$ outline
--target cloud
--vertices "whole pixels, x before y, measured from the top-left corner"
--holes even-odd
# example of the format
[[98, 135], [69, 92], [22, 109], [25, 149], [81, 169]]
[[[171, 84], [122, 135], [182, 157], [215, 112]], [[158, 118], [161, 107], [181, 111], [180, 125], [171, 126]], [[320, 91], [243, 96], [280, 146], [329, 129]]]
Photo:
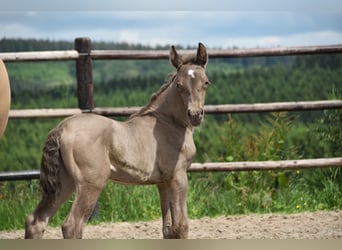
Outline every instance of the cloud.
[[33, 1], [21, 0], [12, 0], [4, 2], [1, 7], [3, 11], [75, 11], [79, 10], [86, 11], [123, 11], [121, 10], [130, 11], [185, 11], [243, 11], [258, 11], [262, 10], [271, 11], [277, 11], [281, 10], [292, 11], [334, 11], [342, 9], [342, 2], [339, 0], [289, 0], [285, 1], [263, 0], [212, 0], [208, 1], [204, 0], [174, 0], [170, 1], [148, 0], [143, 1], [135, 0], [126, 0], [122, 1], [104, 0], [91, 1], [77, 0], [69, 1], [63, 0], [55, 1], [37, 0]]
[[21, 12], [16, 11], [12, 12], [0, 12], [0, 37], [17, 38], [34, 38], [72, 40], [76, 37], [85, 36], [89, 37], [93, 40], [135, 43], [141, 43], [152, 46], [170, 44], [195, 45], [200, 41], [212, 47], [230, 47], [234, 46], [245, 47], [258, 47], [324, 44], [341, 43], [342, 25], [342, 15], [338, 12], [299, 12], [277, 11], [218, 11], [214, 12], [206, 11], [81, 11], [39, 11]]
[[281, 40], [284, 44], [288, 44], [290, 46], [295, 46], [296, 44], [305, 45], [323, 45], [336, 44], [340, 44], [342, 40], [342, 32], [338, 32], [329, 30], [324, 30], [326, 31], [320, 31], [307, 33], [295, 34], [290, 36], [282, 37]]
[[286, 36], [261, 36], [239, 37], [220, 37], [216, 38], [214, 37], [206, 41], [207, 45], [213, 47], [217, 47], [217, 41], [220, 41], [220, 48], [230, 48], [234, 47], [245, 48], [266, 47], [293, 46], [300, 46], [321, 45], [325, 45], [340, 44], [342, 40], [342, 32], [338, 32], [332, 31], [326, 30], [328, 31], [323, 31], [303, 33], [299, 33]]

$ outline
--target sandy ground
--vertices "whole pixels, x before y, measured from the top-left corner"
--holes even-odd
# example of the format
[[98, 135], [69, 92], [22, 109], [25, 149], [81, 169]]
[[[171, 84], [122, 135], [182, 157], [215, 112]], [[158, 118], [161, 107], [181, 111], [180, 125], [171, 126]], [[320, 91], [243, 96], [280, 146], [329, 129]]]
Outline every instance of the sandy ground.
[[[197, 220], [190, 220], [190, 227], [189, 238], [194, 239], [342, 239], [342, 211], [324, 211], [311, 213], [308, 212], [288, 215], [286, 214], [244, 215], [238, 216], [223, 216], [215, 218], [204, 218]], [[161, 220], [148, 222], [120, 223], [104, 223], [97, 225], [88, 225], [85, 229], [84, 234], [84, 238], [91, 239], [158, 239], [162, 238], [161, 227]], [[19, 230], [15, 231], [0, 231], [0, 239], [19, 239], [23, 238], [24, 230]], [[60, 228], [48, 228], [43, 238], [51, 239], [62, 238], [62, 236]]]

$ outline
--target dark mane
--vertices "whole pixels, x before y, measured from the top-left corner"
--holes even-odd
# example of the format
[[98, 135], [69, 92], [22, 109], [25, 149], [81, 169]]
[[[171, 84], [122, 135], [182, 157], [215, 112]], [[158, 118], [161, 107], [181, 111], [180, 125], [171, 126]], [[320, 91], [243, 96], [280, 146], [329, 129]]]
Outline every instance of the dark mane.
[[141, 109], [135, 113], [134, 113], [128, 118], [130, 119], [137, 116], [142, 116], [147, 114], [152, 110], [150, 109], [153, 104], [166, 89], [170, 86], [174, 79], [176, 75], [176, 71], [175, 73], [170, 73], [167, 78], [165, 83], [161, 86], [159, 90], [151, 95], [150, 102], [145, 106]]

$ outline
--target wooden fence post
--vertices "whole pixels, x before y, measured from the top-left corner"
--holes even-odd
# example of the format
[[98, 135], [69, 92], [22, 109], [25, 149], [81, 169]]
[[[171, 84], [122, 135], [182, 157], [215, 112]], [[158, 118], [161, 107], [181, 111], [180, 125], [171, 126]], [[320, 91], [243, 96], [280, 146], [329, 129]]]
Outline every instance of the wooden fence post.
[[93, 111], [94, 107], [94, 102], [93, 98], [94, 90], [92, 74], [92, 60], [90, 55], [91, 49], [91, 42], [90, 38], [76, 38], [74, 43], [75, 47], [79, 54], [79, 58], [76, 61], [77, 86], [78, 101], [78, 105], [81, 110]]

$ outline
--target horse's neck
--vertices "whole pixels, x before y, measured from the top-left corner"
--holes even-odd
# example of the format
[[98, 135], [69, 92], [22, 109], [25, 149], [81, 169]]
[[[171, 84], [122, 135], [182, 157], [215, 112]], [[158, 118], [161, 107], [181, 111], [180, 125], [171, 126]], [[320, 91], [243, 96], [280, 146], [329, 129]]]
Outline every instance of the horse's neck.
[[187, 117], [186, 112], [186, 108], [180, 96], [176, 89], [171, 84], [158, 98], [158, 99], [154, 105], [154, 113], [156, 117], [160, 117], [160, 119], [165, 119], [166, 121], [167, 122], [171, 120], [177, 123], [183, 127], [192, 128]]

